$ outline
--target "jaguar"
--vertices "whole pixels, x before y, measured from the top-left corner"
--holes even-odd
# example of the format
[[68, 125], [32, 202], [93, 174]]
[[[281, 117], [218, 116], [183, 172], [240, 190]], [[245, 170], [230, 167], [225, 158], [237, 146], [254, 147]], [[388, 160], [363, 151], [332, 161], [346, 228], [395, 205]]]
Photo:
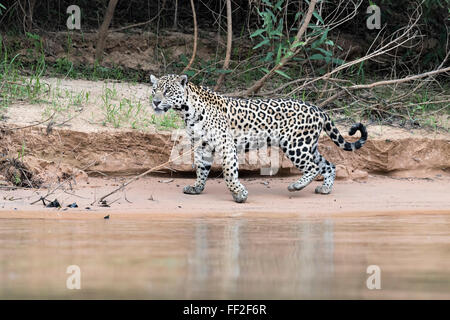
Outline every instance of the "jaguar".
[[323, 184], [315, 188], [317, 194], [330, 194], [336, 175], [335, 165], [327, 160], [318, 151], [318, 140], [323, 129], [336, 145], [346, 151], [353, 151], [362, 147], [368, 138], [366, 127], [361, 123], [353, 124], [348, 133], [352, 136], [359, 130], [360, 138], [354, 142], [347, 142], [340, 133], [330, 117], [320, 108], [307, 102], [295, 99], [270, 98], [266, 99], [246, 99], [230, 97], [213, 91], [205, 87], [196, 85], [189, 81], [186, 75], [169, 74], [158, 78], [153, 75], [149, 76], [152, 89], [152, 106], [156, 114], [161, 114], [171, 109], [177, 112], [183, 120], [188, 134], [194, 147], [194, 161], [197, 179], [193, 185], [184, 186], [183, 193], [194, 195], [200, 194], [204, 189], [215, 155], [220, 154], [225, 182], [235, 202], [241, 203], [247, 200], [248, 192], [238, 177], [238, 155], [241, 150], [247, 151], [265, 146], [278, 146], [293, 164], [303, 173], [302, 177], [288, 186], [288, 191], [299, 191], [306, 187], [319, 174], [323, 176]]

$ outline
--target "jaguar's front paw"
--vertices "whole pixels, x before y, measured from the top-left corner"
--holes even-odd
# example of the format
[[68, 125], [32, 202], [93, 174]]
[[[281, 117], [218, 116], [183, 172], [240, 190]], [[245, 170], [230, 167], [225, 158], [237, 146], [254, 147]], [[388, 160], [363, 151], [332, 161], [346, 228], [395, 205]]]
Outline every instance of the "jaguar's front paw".
[[183, 192], [186, 194], [190, 194], [192, 195], [199, 194], [203, 191], [204, 187], [196, 186], [191, 186], [189, 185], [184, 187]]
[[242, 203], [246, 201], [248, 196], [248, 191], [244, 189], [244, 190], [241, 191], [237, 193], [232, 193], [233, 198], [235, 202], [240, 203]]
[[331, 191], [331, 187], [325, 186], [324, 185], [316, 187], [315, 192], [315, 193], [320, 194], [329, 194]]

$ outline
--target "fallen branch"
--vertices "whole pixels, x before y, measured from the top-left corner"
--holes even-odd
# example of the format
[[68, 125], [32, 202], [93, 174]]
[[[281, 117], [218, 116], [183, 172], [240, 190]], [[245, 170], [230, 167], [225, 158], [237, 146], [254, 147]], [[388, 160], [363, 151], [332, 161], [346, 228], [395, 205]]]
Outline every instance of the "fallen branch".
[[[127, 186], [133, 182], [138, 180], [148, 174], [156, 171], [163, 168], [167, 165], [173, 161], [178, 159], [186, 155], [191, 153], [194, 150], [201, 145], [201, 143], [197, 143], [189, 150], [184, 152], [180, 155], [161, 164], [151, 168], [140, 174], [134, 177], [109, 193], [101, 197], [98, 201], [99, 202], [103, 202], [106, 198], [123, 189]], [[94, 205], [96, 201], [95, 201], [90, 205]]]
[[5, 129], [11, 131], [24, 129], [40, 125], [41, 124], [43, 124], [51, 120], [52, 120], [56, 113], [56, 111], [54, 111], [52, 115], [48, 118], [42, 121], [35, 124], [27, 125], [27, 126], [11, 128]]
[[[119, 187], [107, 194], [101, 197], [98, 201], [98, 202], [102, 202], [103, 201], [108, 197], [121, 190], [133, 182], [138, 180], [146, 175], [150, 173], [158, 170], [162, 168], [166, 165], [170, 163], [172, 161], [182, 156], [188, 152], [186, 152], [174, 159], [168, 161], [162, 164], [155, 167], [153, 167], [142, 173], [137, 176], [134, 177], [125, 183], [124, 183]], [[96, 199], [91, 205], [94, 205], [97, 201]], [[191, 152], [190, 150], [189, 153]]]
[[193, 63], [195, 59], [197, 49], [197, 45], [198, 31], [196, 15], [195, 6], [193, 0], [190, 0], [193, 14], [194, 30], [194, 39], [193, 52], [190, 60], [187, 66], [183, 69], [182, 73], [185, 73], [190, 68]]

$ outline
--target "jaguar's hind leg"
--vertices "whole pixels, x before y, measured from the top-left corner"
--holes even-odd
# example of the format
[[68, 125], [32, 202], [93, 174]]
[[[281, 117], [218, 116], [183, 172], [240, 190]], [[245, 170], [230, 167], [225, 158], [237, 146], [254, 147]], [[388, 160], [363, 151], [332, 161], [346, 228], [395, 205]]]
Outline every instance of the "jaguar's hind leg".
[[319, 163], [319, 167], [320, 173], [324, 178], [324, 183], [320, 186], [316, 187], [315, 192], [319, 194], [328, 194], [331, 192], [334, 182], [336, 174], [335, 165], [326, 160], [326, 159], [317, 152], [316, 159], [318, 159]]
[[298, 169], [303, 172], [302, 177], [297, 181], [293, 183], [288, 186], [288, 190], [292, 192], [301, 190], [311, 183], [311, 182], [319, 173], [319, 167], [313, 160], [313, 158], [310, 153], [305, 153], [300, 156], [293, 156], [295, 155], [288, 156], [289, 158]]
[[297, 181], [293, 183], [288, 186], [288, 190], [292, 192], [301, 190], [311, 183], [312, 180], [317, 176], [319, 172], [318, 168], [316, 164], [311, 164], [307, 169], [306, 171], [302, 171], [304, 172], [301, 178]]

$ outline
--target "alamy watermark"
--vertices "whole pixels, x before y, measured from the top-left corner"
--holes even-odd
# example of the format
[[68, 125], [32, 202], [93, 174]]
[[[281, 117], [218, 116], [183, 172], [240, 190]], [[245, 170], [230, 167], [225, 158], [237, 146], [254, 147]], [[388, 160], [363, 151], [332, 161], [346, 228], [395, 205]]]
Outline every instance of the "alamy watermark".
[[76, 289], [81, 289], [81, 270], [79, 266], [77, 265], [69, 265], [66, 270], [66, 273], [71, 275], [67, 278], [66, 283], [66, 288], [71, 290]]
[[[275, 175], [281, 166], [283, 155], [275, 148], [270, 149], [270, 146], [278, 147], [280, 143], [280, 135], [275, 132], [270, 132], [265, 131], [257, 132], [245, 132], [241, 130], [234, 130], [231, 135], [235, 143], [237, 153], [237, 157], [239, 165], [246, 164], [250, 166], [260, 167], [260, 175]], [[170, 157], [170, 162], [176, 165], [193, 165], [193, 161], [191, 151], [193, 149], [202, 148], [201, 143], [202, 137], [207, 134], [201, 130], [193, 132], [193, 138], [184, 130], [179, 129], [172, 131], [171, 140], [174, 142]], [[221, 143], [215, 149], [213, 164], [222, 165], [222, 157], [224, 150], [220, 150]], [[212, 131], [208, 135], [214, 136]], [[221, 136], [218, 132], [216, 136]], [[194, 150], [194, 159], [196, 152]]]
[[369, 265], [367, 268], [366, 273], [371, 275], [367, 278], [366, 283], [366, 285], [369, 290], [372, 290], [377, 289], [377, 290], [381, 289], [381, 270], [379, 266], [377, 265]]
[[367, 14], [371, 15], [367, 18], [366, 23], [367, 28], [371, 30], [376, 29], [381, 29], [381, 11], [379, 6], [373, 4], [368, 7], [366, 11]]
[[69, 30], [75, 30], [73, 29], [80, 30], [81, 28], [81, 11], [79, 6], [77, 5], [71, 5], [67, 8], [66, 12], [71, 15], [67, 18], [67, 20], [66, 25]]

